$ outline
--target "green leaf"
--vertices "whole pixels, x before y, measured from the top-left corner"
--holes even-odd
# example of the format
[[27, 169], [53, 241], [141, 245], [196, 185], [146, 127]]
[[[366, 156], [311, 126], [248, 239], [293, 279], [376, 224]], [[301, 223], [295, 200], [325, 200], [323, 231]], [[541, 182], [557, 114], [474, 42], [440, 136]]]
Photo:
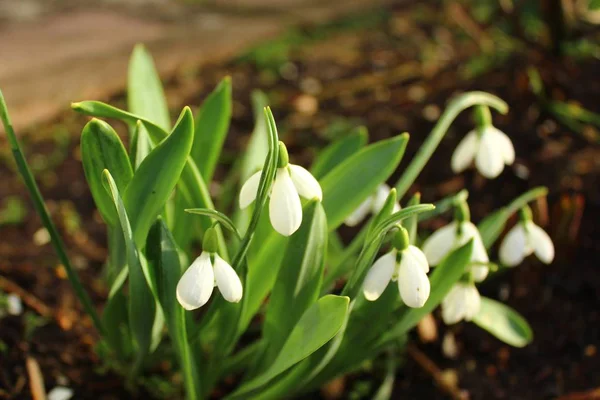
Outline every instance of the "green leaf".
[[193, 137], [193, 119], [190, 108], [185, 107], [172, 133], [168, 137], [155, 147], [139, 166], [124, 194], [123, 198], [131, 224], [136, 245], [141, 248], [145, 245], [147, 233], [166, 203], [179, 179], [187, 160], [191, 148]]
[[244, 384], [230, 396], [231, 399], [248, 398], [249, 394], [258, 389], [295, 364], [304, 359], [324, 345], [335, 336], [341, 327], [345, 319], [349, 303], [349, 298], [341, 296], [328, 295], [321, 298], [306, 311], [294, 327], [274, 362], [260, 375]]
[[297, 232], [291, 236], [272, 291], [263, 327], [263, 336], [267, 345], [263, 360], [263, 365], [269, 365], [279, 352], [290, 332], [303, 314], [319, 297], [323, 274], [325, 254], [327, 243], [327, 232], [326, 217], [319, 201], [312, 201], [304, 207], [302, 224]]
[[81, 138], [81, 156], [86, 179], [97, 207], [106, 223], [112, 226], [118, 225], [118, 219], [114, 205], [113, 200], [102, 184], [102, 173], [105, 168], [110, 171], [120, 192], [124, 192], [132, 178], [133, 173], [129, 159], [120, 138], [111, 126], [105, 122], [97, 119], [93, 119], [83, 127]]
[[484, 245], [488, 249], [493, 245], [503, 231], [510, 217], [530, 202], [537, 198], [547, 195], [548, 190], [544, 187], [536, 187], [519, 196], [508, 205], [497, 210], [483, 219], [478, 225], [478, 229], [482, 238]]
[[160, 304], [165, 316], [167, 328], [172, 339], [183, 376], [187, 399], [196, 399], [200, 397], [201, 391], [199, 386], [200, 382], [194, 354], [191, 350], [188, 341], [185, 323], [185, 312], [176, 299], [176, 288], [183, 271], [180, 255], [173, 237], [163, 221], [159, 219], [150, 230], [146, 246], [149, 265], [157, 279], [157, 290]]
[[481, 297], [481, 307], [479, 313], [471, 320], [480, 327], [486, 330], [500, 340], [514, 347], [523, 347], [528, 344], [533, 340], [533, 333], [531, 328], [524, 317], [511, 308], [497, 301], [485, 297]]
[[226, 76], [214, 90], [205, 100], [199, 111], [196, 119], [194, 140], [191, 155], [205, 181], [210, 183], [220, 155], [224, 141], [228, 131], [231, 118], [232, 108], [231, 83], [231, 78]]
[[[254, 90], [251, 98], [255, 125], [241, 162], [239, 177], [239, 182], [242, 186], [249, 177], [257, 171], [261, 169], [269, 151], [269, 131], [265, 116], [264, 110], [268, 105], [268, 98], [262, 91]], [[235, 194], [236, 211], [234, 215], [234, 219], [241, 232], [245, 232], [251, 219], [252, 211], [250, 207], [243, 210], [239, 209], [238, 197], [238, 190]]]
[[269, 151], [269, 131], [265, 116], [264, 110], [268, 105], [268, 98], [262, 91], [254, 90], [251, 96], [254, 119], [255, 122], [254, 129], [249, 140], [243, 159], [240, 174], [240, 179], [242, 184], [254, 173], [262, 167]]
[[218, 211], [210, 209], [202, 208], [195, 208], [191, 209], [185, 209], [184, 211], [187, 213], [199, 215], [207, 216], [218, 221], [222, 225], [229, 230], [235, 234], [237, 238], [241, 240], [241, 235], [231, 220], [224, 214]]
[[32, 172], [26, 161], [11, 122], [5, 100], [1, 90], [0, 91], [0, 119], [4, 127], [7, 138], [19, 172], [23, 179], [29, 193], [32, 199], [33, 205], [37, 213], [40, 217], [42, 223], [49, 233], [53, 247], [66, 271], [69, 281], [86, 312], [91, 318], [97, 331], [104, 336], [105, 334], [105, 329], [103, 324], [80, 280], [67, 255], [64, 243], [44, 204], [44, 200], [40, 192]]
[[150, 140], [148, 131], [145, 125], [139, 119], [134, 127], [130, 128], [131, 133], [130, 148], [130, 158], [135, 169], [137, 169], [141, 163], [154, 147], [152, 141]]
[[142, 121], [144, 123], [150, 137], [155, 142], [159, 142], [168, 135], [167, 131], [159, 126], [155, 123], [140, 115], [137, 115], [120, 109], [99, 101], [83, 101], [81, 102], [76, 102], [71, 104], [71, 108], [75, 111], [83, 114], [101, 118], [113, 118], [123, 121], [132, 126], [136, 125], [138, 121]]
[[145, 276], [139, 252], [133, 238], [133, 233], [125, 207], [115, 182], [108, 170], [103, 171], [103, 182], [106, 189], [112, 196], [114, 204], [123, 233], [126, 246], [127, 261], [129, 272], [129, 297], [128, 310], [131, 333], [137, 346], [136, 359], [133, 375], [138, 372], [145, 357], [149, 354], [152, 343], [152, 336], [156, 312], [155, 302], [149, 283], [154, 279]]
[[151, 56], [144, 46], [139, 44], [135, 46], [130, 59], [128, 73], [128, 88], [127, 92], [128, 108], [132, 113], [142, 116], [155, 123], [165, 130], [169, 130], [171, 125], [168, 107], [161, 81], [155, 67]]
[[[162, 142], [168, 135], [162, 128], [142, 117], [119, 109], [104, 103], [95, 101], [82, 101], [84, 102], [72, 103], [71, 107], [76, 111], [84, 114], [98, 117], [113, 118], [121, 120], [129, 124], [135, 124], [139, 121], [142, 121], [147, 130], [150, 138], [155, 145]], [[206, 184], [192, 158], [188, 156], [186, 165], [178, 182], [178, 190], [185, 199], [180, 200], [188, 205], [180, 208], [186, 208], [193, 204], [194, 207], [215, 209]], [[227, 254], [227, 250], [220, 227], [218, 227], [217, 232], [219, 240], [219, 248], [220, 254], [224, 259], [228, 259]], [[201, 225], [204, 230], [210, 226], [201, 220]]]
[[323, 207], [327, 215], [329, 229], [334, 230], [366, 199], [375, 192], [376, 188], [390, 176], [397, 167], [403, 155], [408, 139], [408, 135], [404, 134], [391, 139], [384, 140], [368, 146], [344, 161], [327, 174], [320, 182], [323, 192]]
[[358, 127], [346, 137], [334, 142], [323, 149], [312, 164], [311, 171], [313, 175], [316, 179], [321, 179], [337, 166], [353, 155], [366, 145], [368, 138], [367, 128], [363, 127]]

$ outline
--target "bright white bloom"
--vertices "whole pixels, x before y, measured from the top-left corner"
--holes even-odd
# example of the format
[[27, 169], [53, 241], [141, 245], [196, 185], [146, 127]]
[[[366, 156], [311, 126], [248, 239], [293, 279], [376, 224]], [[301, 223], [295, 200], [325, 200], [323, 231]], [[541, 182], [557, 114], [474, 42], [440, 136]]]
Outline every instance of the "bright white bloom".
[[[376, 193], [370, 196], [358, 206], [356, 210], [349, 216], [348, 216], [344, 222], [348, 226], [355, 226], [363, 220], [370, 213], [376, 214], [380, 212], [384, 205], [390, 193], [391, 189], [387, 184], [382, 184], [377, 189]], [[400, 210], [401, 208], [399, 204], [395, 202], [392, 213], [394, 213]]]
[[461, 222], [455, 221], [434, 232], [423, 244], [423, 251], [430, 265], [434, 266], [438, 264], [452, 251], [466, 244], [469, 240], [473, 239], [473, 249], [471, 257], [471, 272], [475, 281], [479, 282], [484, 280], [488, 276], [489, 269], [487, 265], [489, 261], [488, 255], [480, 235], [477, 228], [472, 222], [468, 221]]
[[23, 307], [22, 302], [20, 297], [15, 294], [9, 294], [6, 297], [7, 307], [7, 311], [10, 315], [17, 316], [23, 313]]
[[526, 220], [518, 223], [508, 232], [501, 244], [499, 251], [499, 257], [502, 264], [511, 267], [520, 264], [524, 258], [534, 253], [539, 260], [546, 264], [553, 262], [555, 252], [553, 243], [548, 234], [531, 220]]
[[454, 285], [450, 292], [446, 296], [442, 302], [442, 317], [445, 323], [448, 325], [456, 323], [462, 320], [470, 321], [480, 310], [481, 300], [480, 295], [474, 284], [462, 283], [462, 282]]
[[[309, 171], [300, 166], [292, 164], [288, 164], [277, 169], [276, 176], [272, 186], [270, 195], [269, 212], [270, 220], [273, 227], [277, 232], [285, 236], [290, 236], [300, 227], [302, 219], [302, 207], [299, 195], [308, 199], [315, 199], [322, 200], [322, 191], [318, 182]], [[246, 181], [241, 190], [239, 200], [240, 208], [244, 209], [250, 205], [256, 198], [262, 170], [253, 175]]]
[[367, 274], [364, 282], [363, 291], [365, 298], [370, 301], [374, 301], [378, 299], [384, 291], [391, 280], [398, 281], [398, 286], [401, 298], [406, 305], [413, 308], [419, 308], [423, 306], [428, 298], [430, 293], [430, 283], [427, 274], [429, 267], [425, 255], [415, 246], [410, 245], [404, 250], [399, 251], [395, 249], [379, 258], [373, 265]]
[[470, 131], [461, 141], [454, 152], [451, 161], [452, 170], [456, 173], [460, 173], [464, 170], [475, 160], [475, 164], [479, 172], [485, 177], [489, 179], [497, 177], [502, 171], [505, 164], [510, 165], [514, 162], [515, 154], [513, 144], [506, 134], [489, 124], [480, 131], [474, 130]]
[[216, 285], [226, 301], [238, 303], [241, 300], [243, 292], [241, 281], [234, 269], [216, 253], [211, 253], [207, 251], [203, 251], [190, 266], [179, 280], [176, 291], [177, 298], [182, 307], [188, 310], [193, 310], [202, 306], [207, 303], [212, 293]]

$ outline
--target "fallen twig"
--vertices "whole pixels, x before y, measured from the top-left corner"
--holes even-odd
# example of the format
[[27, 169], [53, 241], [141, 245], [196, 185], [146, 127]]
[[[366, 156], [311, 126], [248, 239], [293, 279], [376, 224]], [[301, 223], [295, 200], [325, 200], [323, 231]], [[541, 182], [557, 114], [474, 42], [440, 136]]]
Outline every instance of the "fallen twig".
[[450, 396], [455, 400], [464, 400], [468, 398], [465, 392], [461, 391], [458, 387], [449, 383], [443, 376], [442, 370], [424, 353], [415, 346], [410, 343], [407, 347], [407, 352], [412, 359], [426, 372], [428, 373], [444, 392]]

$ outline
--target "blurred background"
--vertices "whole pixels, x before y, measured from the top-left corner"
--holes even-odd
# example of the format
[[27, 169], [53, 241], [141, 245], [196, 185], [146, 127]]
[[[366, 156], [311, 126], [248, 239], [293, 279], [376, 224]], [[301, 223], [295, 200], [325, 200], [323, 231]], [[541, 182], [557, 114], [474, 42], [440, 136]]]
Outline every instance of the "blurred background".
[[[552, 235], [558, 256], [549, 267], [532, 260], [481, 286], [483, 294], [503, 300], [524, 315], [534, 328], [534, 343], [520, 350], [508, 347], [471, 324], [445, 327], [436, 314], [418, 327], [395, 384], [395, 398], [546, 399], [574, 400], [600, 398], [600, 272], [600, 182], [600, 0], [463, 0], [457, 1], [273, 0], [0, 0], [0, 84], [27, 158], [83, 280], [100, 307], [107, 295], [101, 272], [106, 253], [104, 227], [87, 188], [79, 155], [79, 134], [87, 119], [69, 110], [70, 102], [95, 98], [124, 108], [128, 58], [135, 43], [144, 43], [154, 56], [174, 116], [184, 104], [195, 108], [225, 75], [232, 76], [234, 103], [232, 124], [223, 155], [222, 169], [234, 162], [253, 128], [251, 94], [256, 88], [265, 92], [295, 163], [309, 164], [321, 147], [359, 125], [367, 126], [372, 141], [407, 131], [412, 135], [401, 169], [410, 160], [453, 95], [470, 90], [486, 90], [506, 100], [512, 108], [507, 116], [493, 115], [494, 124], [510, 136], [516, 148], [516, 163], [491, 182], [471, 171], [456, 177], [450, 170], [450, 157], [459, 140], [473, 125], [467, 112], [455, 122], [411, 192], [421, 191], [423, 201], [435, 201], [466, 186], [475, 221], [504, 205], [528, 188], [545, 184], [549, 189], [549, 198], [534, 205], [535, 219]], [[0, 399], [32, 398], [31, 382], [72, 387], [78, 399], [132, 399], [118, 376], [99, 363], [94, 351], [96, 337], [89, 321], [82, 313], [17, 173], [4, 132], [0, 132]], [[325, 399], [366, 399], [382, 379], [382, 367], [375, 361], [356, 373], [329, 383], [318, 395]], [[170, 365], [162, 365], [146, 383], [138, 398], [172, 398]], [[16, 294], [24, 302], [22, 311], [9, 307], [9, 294]], [[446, 221], [442, 217], [420, 227], [434, 230]], [[210, 187], [218, 205], [222, 184]], [[127, 127], [115, 124], [124, 137]]]

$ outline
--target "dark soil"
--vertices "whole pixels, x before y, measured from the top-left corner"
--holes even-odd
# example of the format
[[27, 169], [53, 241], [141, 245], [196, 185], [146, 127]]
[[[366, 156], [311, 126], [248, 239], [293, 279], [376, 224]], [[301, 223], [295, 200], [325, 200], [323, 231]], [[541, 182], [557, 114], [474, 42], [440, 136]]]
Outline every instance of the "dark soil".
[[[558, 121], [530, 90], [527, 69], [533, 65], [540, 71], [548, 94], [555, 100], [576, 102], [595, 112], [600, 112], [599, 60], [589, 57], [578, 60], [554, 56], [542, 46], [524, 40], [500, 58], [500, 45], [487, 25], [466, 18], [459, 10], [417, 5], [408, 8], [398, 7], [375, 15], [365, 28], [297, 31], [280, 52], [256, 65], [256, 52], [238, 61], [183, 73], [166, 84], [173, 111], [183, 104], [197, 105], [224, 75], [232, 75], [234, 91], [234, 116], [223, 159], [231, 164], [253, 128], [249, 92], [259, 87], [269, 95], [280, 132], [296, 162], [309, 163], [316, 151], [348, 126], [367, 125], [371, 141], [407, 131], [412, 135], [400, 173], [431, 129], [437, 116], [452, 95], [469, 90], [483, 90], [501, 96], [512, 108], [507, 116], [494, 115], [494, 124], [512, 137], [518, 161], [497, 179], [488, 182], [472, 171], [455, 177], [449, 169], [451, 153], [464, 133], [473, 127], [467, 112], [458, 118], [411, 192], [421, 191], [423, 201], [434, 201], [463, 187], [469, 189], [474, 221], [506, 203], [530, 187], [545, 185], [550, 190], [547, 202], [536, 203], [535, 217], [552, 235], [558, 249], [554, 264], [547, 266], [531, 260], [482, 285], [482, 294], [502, 300], [525, 316], [536, 334], [532, 344], [522, 349], [508, 347], [471, 323], [446, 328], [437, 317], [438, 339], [425, 345], [415, 333], [414, 344], [446, 377], [457, 376], [457, 386], [472, 399], [594, 398], [591, 392], [600, 386], [597, 373], [600, 368], [600, 276], [597, 272], [600, 251], [600, 192], [597, 179], [600, 165], [597, 127], [586, 126], [580, 133]], [[25, 336], [32, 318], [7, 317], [0, 320], [0, 398], [30, 398], [25, 356], [38, 361], [48, 390], [61, 381], [76, 390], [76, 398], [111, 399], [133, 398], [117, 375], [103, 372], [93, 349], [96, 338], [88, 318], [83, 315], [50, 246], [34, 244], [32, 238], [41, 225], [32, 210], [22, 222], [1, 227], [0, 272], [27, 293], [26, 315], [43, 315], [46, 324]], [[67, 241], [73, 261], [100, 308], [107, 291], [102, 282], [102, 262], [106, 253], [103, 227], [86, 186], [78, 153], [78, 135], [86, 119], [69, 113], [53, 124], [22, 133], [28, 159], [40, 165], [37, 176], [49, 207]], [[410, 355], [397, 377], [394, 398], [446, 398], [450, 395], [435, 384], [432, 376]], [[367, 369], [329, 386], [323, 397], [359, 398], [373, 392], [381, 378], [377, 368]], [[0, 164], [0, 204], [11, 194], [30, 204], [21, 181], [16, 179], [12, 162]], [[455, 360], [445, 357], [440, 347], [445, 332], [454, 334], [460, 355]], [[497, 47], [493, 50], [481, 50], [486, 37]], [[444, 221], [440, 218], [420, 228], [433, 229]], [[3, 159], [11, 157], [6, 143], [1, 143]], [[154, 393], [161, 385], [155, 382], [145, 386]], [[587, 397], [573, 397], [575, 392], [588, 392]], [[5, 292], [15, 288], [2, 281]], [[123, 106], [122, 96], [111, 101]], [[500, 14], [498, 25], [509, 18]], [[148, 398], [144, 391], [136, 397]]]

